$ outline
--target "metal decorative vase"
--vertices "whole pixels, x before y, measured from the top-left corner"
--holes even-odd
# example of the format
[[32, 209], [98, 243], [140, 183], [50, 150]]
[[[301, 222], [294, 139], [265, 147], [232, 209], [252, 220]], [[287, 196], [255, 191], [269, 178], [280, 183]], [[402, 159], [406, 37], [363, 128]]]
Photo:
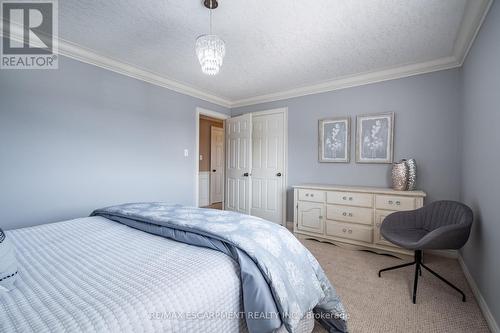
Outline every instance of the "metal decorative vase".
[[406, 162], [408, 169], [409, 174], [408, 175], [408, 179], [407, 190], [411, 191], [416, 189], [417, 173], [417, 169], [416, 160], [414, 159], [408, 159]]
[[405, 159], [401, 161], [396, 163], [393, 163], [392, 168], [392, 188], [395, 190], [404, 191], [406, 190], [408, 185], [409, 169]]

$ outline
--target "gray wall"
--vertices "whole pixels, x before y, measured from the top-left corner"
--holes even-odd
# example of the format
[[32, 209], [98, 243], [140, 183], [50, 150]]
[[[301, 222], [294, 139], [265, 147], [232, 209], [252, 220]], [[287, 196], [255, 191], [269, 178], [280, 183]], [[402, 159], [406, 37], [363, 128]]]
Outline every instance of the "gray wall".
[[[288, 107], [289, 116], [288, 167], [288, 186], [306, 182], [315, 182], [350, 185], [390, 186], [390, 165], [355, 164], [355, 115], [395, 111], [395, 159], [415, 157], [418, 165], [418, 187], [428, 192], [429, 200], [446, 199], [458, 199], [460, 190], [460, 150], [459, 139], [461, 134], [459, 70], [449, 70], [352, 88], [234, 109], [232, 115], [281, 107]], [[352, 120], [351, 151], [351, 164], [318, 163], [318, 120], [327, 117], [336, 117], [350, 115]], [[288, 194], [287, 217], [289, 221], [293, 219], [293, 196], [290, 189]]]
[[461, 131], [463, 138], [463, 179], [462, 186], [463, 200], [475, 210], [475, 222], [469, 242], [462, 252], [463, 257], [494, 317], [500, 323], [500, 289], [498, 283], [500, 279], [500, 216], [499, 211], [500, 169], [500, 133], [499, 129], [500, 115], [500, 3], [494, 2], [492, 7], [462, 69], [463, 81], [463, 127]]
[[[0, 227], [8, 229], [85, 216], [98, 207], [124, 202], [159, 200], [187, 204], [194, 204], [195, 166], [195, 108], [199, 106], [226, 113], [230, 111], [203, 101], [93, 66], [61, 57], [60, 70], [0, 70]], [[191, 154], [187, 159], [183, 156], [183, 148], [188, 148]]]

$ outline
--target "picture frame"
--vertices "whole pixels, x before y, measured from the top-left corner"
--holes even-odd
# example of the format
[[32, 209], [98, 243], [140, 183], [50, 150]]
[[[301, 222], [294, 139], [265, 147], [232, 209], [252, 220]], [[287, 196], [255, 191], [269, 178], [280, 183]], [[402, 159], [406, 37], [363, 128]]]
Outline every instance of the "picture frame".
[[360, 115], [356, 117], [356, 163], [372, 163], [389, 164], [393, 162], [394, 150], [394, 112], [388, 112], [386, 113]]
[[320, 119], [318, 123], [318, 142], [319, 162], [334, 163], [350, 163], [350, 143], [351, 133], [350, 129], [351, 125], [351, 121], [350, 117], [337, 117], [335, 118], [330, 118]]

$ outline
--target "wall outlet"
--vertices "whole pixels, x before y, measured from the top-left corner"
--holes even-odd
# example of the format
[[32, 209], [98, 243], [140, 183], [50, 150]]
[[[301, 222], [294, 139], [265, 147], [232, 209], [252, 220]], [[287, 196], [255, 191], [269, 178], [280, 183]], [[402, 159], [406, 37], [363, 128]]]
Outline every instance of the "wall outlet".
[[200, 155], [199, 158], [200, 161], [204, 160], [203, 159], [203, 155]]
[[189, 155], [189, 150], [188, 149], [184, 149], [184, 157], [188, 157]]

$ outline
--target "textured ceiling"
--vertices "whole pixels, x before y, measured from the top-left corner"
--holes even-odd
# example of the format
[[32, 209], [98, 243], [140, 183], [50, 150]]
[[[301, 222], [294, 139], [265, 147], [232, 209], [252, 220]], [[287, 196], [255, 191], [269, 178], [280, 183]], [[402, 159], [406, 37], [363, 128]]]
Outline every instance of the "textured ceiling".
[[275, 0], [269, 1], [219, 0], [219, 8], [213, 12], [214, 30], [226, 43], [226, 55], [220, 74], [214, 77], [203, 75], [194, 51], [194, 43], [197, 36], [208, 32], [209, 15], [201, 0], [150, 0], [146, 1], [128, 0], [59, 0], [59, 34], [61, 38], [109, 57], [155, 73], [159, 75], [232, 101], [239, 100], [319, 83], [346, 76], [428, 61], [451, 56], [467, 0], [319, 0], [309, 1]]

